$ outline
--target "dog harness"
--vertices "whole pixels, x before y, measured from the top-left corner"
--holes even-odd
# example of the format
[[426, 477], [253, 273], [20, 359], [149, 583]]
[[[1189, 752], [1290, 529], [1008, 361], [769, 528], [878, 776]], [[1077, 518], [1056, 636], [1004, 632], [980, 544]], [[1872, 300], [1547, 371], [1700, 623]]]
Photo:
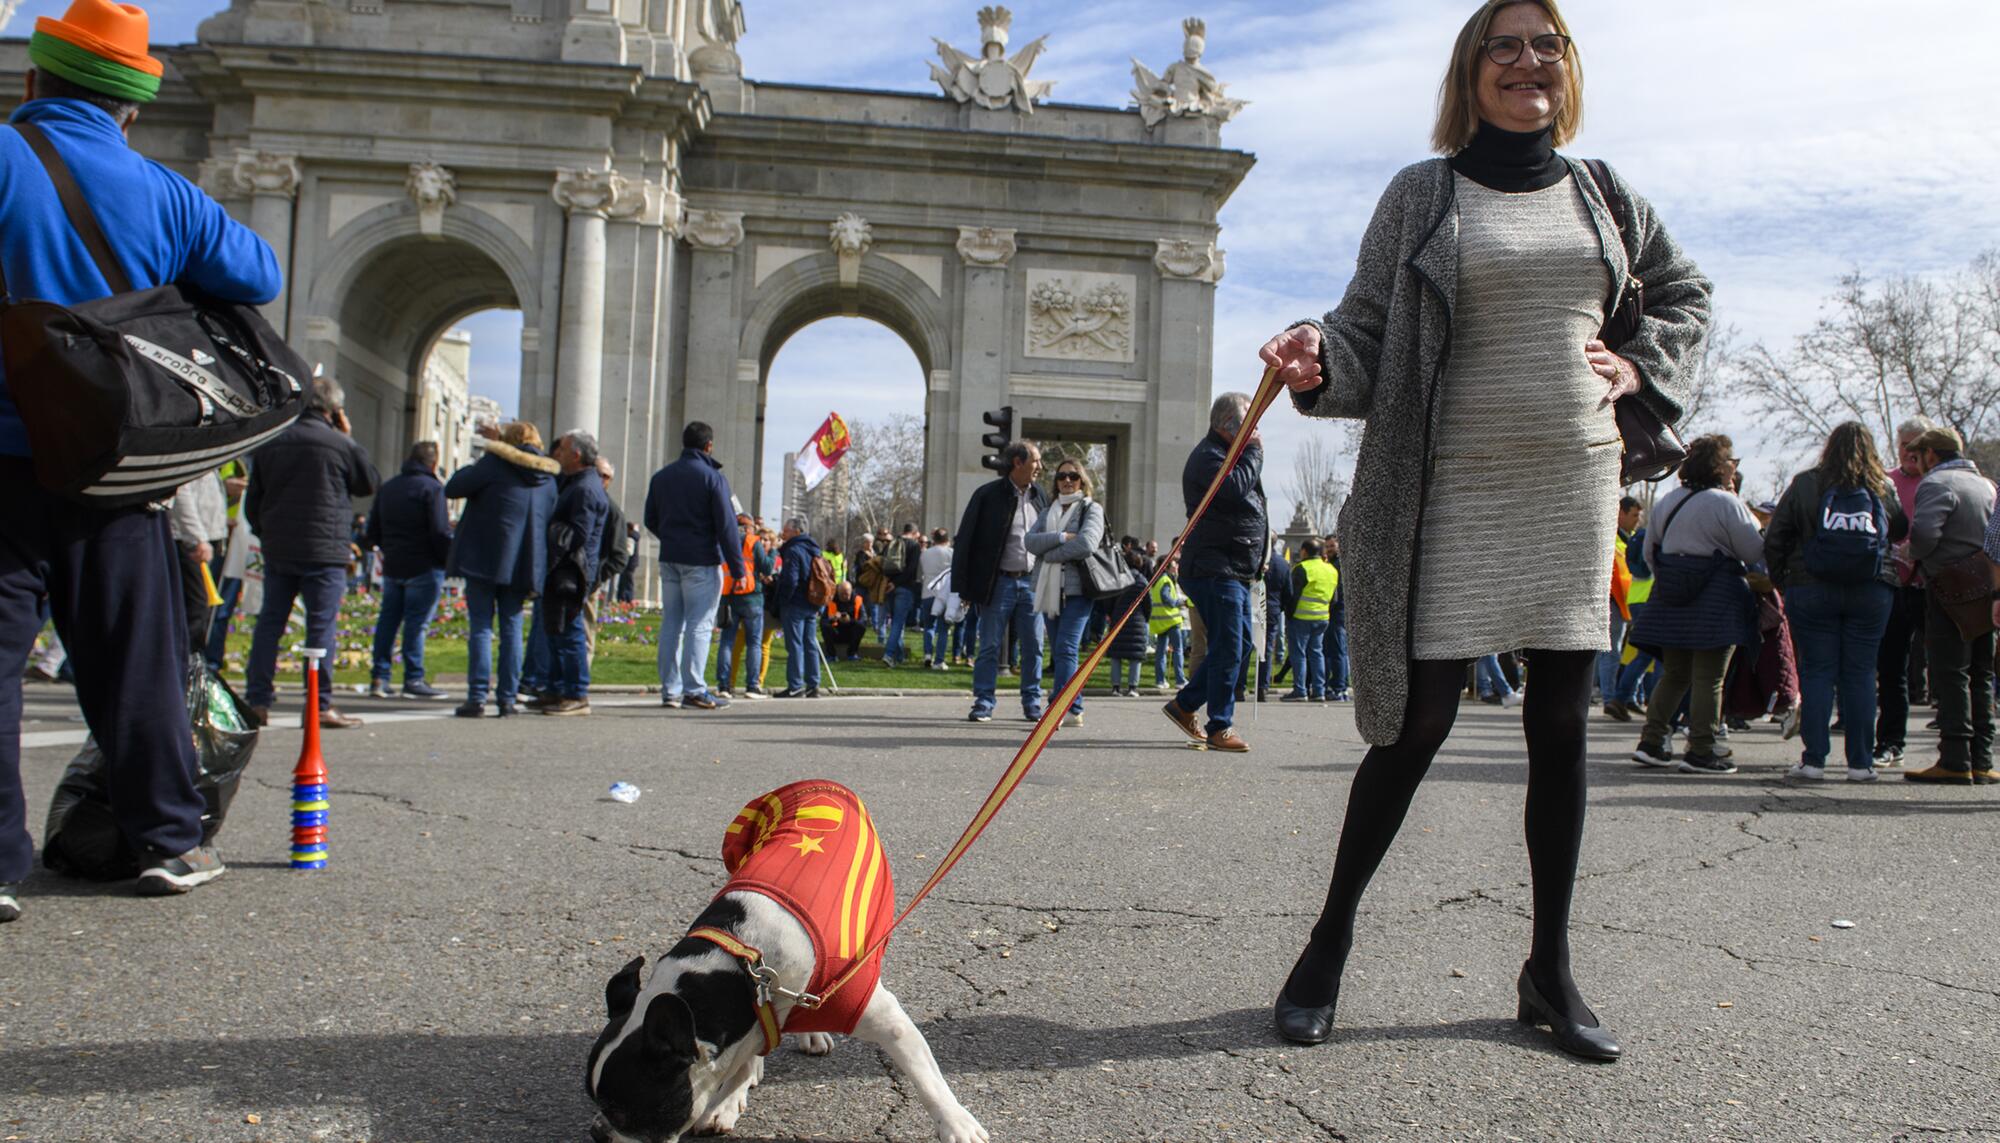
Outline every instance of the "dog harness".
[[[834, 995], [821, 1004], [822, 990], [852, 967], [893, 919], [895, 897], [889, 864], [863, 804], [851, 790], [828, 780], [799, 781], [751, 800], [726, 829], [722, 854], [730, 879], [720, 892], [753, 891], [775, 900], [806, 928], [814, 948], [814, 969], [804, 994], [795, 994], [775, 987], [775, 972], [763, 965], [761, 952], [728, 932], [710, 927], [693, 929], [688, 935], [714, 943], [741, 961], [757, 985], [758, 1016], [766, 1038], [765, 1054], [776, 1047], [781, 1032], [851, 1034], [874, 991], [880, 977], [880, 950]], [[782, 994], [797, 1001], [782, 1028], [778, 1027], [772, 996]]]

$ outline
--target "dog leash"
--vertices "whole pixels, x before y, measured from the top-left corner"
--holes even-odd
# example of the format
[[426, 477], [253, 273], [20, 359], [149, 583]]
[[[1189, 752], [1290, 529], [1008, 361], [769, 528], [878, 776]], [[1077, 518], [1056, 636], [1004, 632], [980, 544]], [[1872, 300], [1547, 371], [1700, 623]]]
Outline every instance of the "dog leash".
[[[893, 933], [952, 870], [988, 826], [1036, 762], [1076, 698], [1108, 652], [1118, 631], [1133, 618], [1140, 604], [1162, 578], [1240, 460], [1263, 413], [1283, 390], [1275, 367], [1267, 369], [1221, 467], [1183, 529], [1146, 582], [1146, 590], [1133, 600], [1046, 708], [1035, 727], [950, 851], [903, 909], [858, 958], [815, 997], [800, 997], [814, 1008], [828, 1000], [880, 954]], [[691, 933], [728, 948], [723, 939], [741, 944], [718, 930]], [[767, 992], [760, 988], [760, 1022], [770, 1010]], [[756, 978], [759, 964], [732, 950]], [[766, 1024], [767, 1041], [775, 1025]]]

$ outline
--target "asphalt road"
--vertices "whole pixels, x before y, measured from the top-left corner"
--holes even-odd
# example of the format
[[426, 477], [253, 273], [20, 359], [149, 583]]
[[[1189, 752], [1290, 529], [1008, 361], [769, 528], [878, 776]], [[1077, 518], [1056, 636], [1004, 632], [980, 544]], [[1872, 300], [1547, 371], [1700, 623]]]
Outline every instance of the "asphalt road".
[[[1511, 1021], [1530, 901], [1519, 826], [1524, 768], [1517, 712], [1469, 704], [1366, 900], [1334, 1040], [1311, 1050], [1283, 1045], [1269, 1030], [1268, 1005], [1319, 907], [1350, 776], [1361, 755], [1348, 711], [1271, 704], [1243, 714], [1247, 757], [1186, 750], [1149, 700], [1091, 700], [1085, 728], [1063, 732], [980, 845], [891, 945], [885, 977], [925, 1031], [955, 1091], [999, 1140], [1938, 1139], [2000, 1137], [2000, 885], [1993, 868], [2000, 789], [1784, 784], [1789, 752], [1772, 728], [1736, 736], [1741, 775], [1719, 779], [1641, 771], [1622, 759], [1634, 729], [1597, 720], [1591, 813], [1574, 923], [1579, 981], [1629, 1055], [1612, 1067], [1577, 1063]], [[721, 831], [747, 797], [803, 776], [834, 777], [868, 800], [907, 899], [1003, 769], [1026, 724], [967, 725], [958, 697], [764, 702], [714, 714], [664, 711], [636, 696], [610, 700], [589, 719], [451, 720], [448, 705], [347, 702], [374, 722], [324, 739], [333, 790], [332, 869], [307, 875], [285, 869], [287, 782], [298, 731], [268, 731], [222, 838], [229, 876], [182, 899], [139, 900], [125, 886], [30, 880], [21, 920], [0, 932], [0, 1141], [584, 1140], [582, 1065], [601, 1022], [603, 981], [632, 955], [666, 949], [719, 885]], [[779, 1054], [735, 1135], [752, 1140], [928, 1140], [929, 1119], [873, 1048], [850, 1042], [825, 1059]], [[31, 686], [25, 773], [37, 820], [79, 730], [60, 689]], [[605, 796], [620, 778], [645, 790], [631, 806]]]

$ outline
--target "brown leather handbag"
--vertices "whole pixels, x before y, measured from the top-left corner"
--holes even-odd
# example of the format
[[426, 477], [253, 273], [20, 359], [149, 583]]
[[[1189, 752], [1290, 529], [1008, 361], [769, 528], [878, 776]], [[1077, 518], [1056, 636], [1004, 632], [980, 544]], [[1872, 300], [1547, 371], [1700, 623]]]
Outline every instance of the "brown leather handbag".
[[[1620, 483], [1658, 482], [1675, 473], [1687, 457], [1687, 449], [1676, 431], [1636, 397], [1625, 397], [1614, 404], [1614, 415], [1622, 443]], [[1644, 285], [1639, 279], [1629, 274], [1616, 308], [1608, 314], [1597, 338], [1615, 353], [1636, 335], [1644, 310]], [[1629, 212], [1627, 202], [1615, 189], [1601, 160], [1586, 160], [1585, 166], [1608, 206], [1622, 241], [1625, 235], [1623, 216]], [[1628, 260], [1635, 255], [1627, 246]]]

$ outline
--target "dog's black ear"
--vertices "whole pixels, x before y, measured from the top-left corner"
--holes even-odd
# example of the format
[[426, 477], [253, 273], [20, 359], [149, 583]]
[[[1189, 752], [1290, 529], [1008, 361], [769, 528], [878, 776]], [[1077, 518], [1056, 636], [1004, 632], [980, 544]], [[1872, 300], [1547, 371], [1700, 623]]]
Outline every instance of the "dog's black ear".
[[641, 990], [640, 974], [646, 959], [641, 955], [628, 963], [607, 982], [605, 994], [608, 1016], [616, 1017], [631, 1010]]
[[648, 1053], [657, 1057], [692, 1058], [699, 1056], [692, 1011], [681, 997], [670, 992], [664, 992], [655, 996], [647, 1008], [644, 1019], [645, 1046]]

